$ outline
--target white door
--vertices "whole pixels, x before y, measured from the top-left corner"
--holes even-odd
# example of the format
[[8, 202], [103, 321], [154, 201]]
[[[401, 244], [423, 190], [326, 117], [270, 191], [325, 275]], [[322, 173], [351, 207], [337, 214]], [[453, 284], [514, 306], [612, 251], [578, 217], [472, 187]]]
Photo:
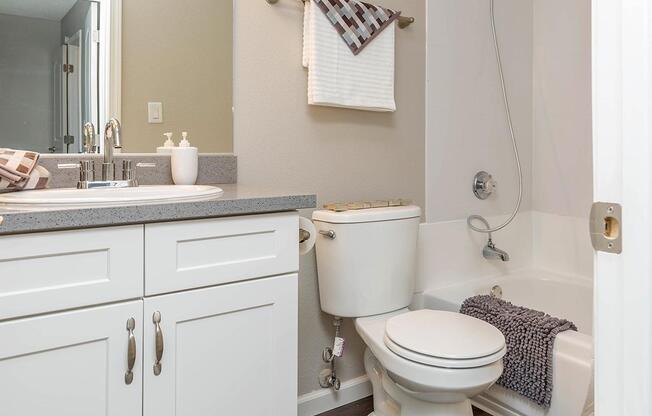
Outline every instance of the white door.
[[650, 0], [593, 0], [593, 53], [594, 193], [596, 201], [620, 203], [623, 209], [622, 232], [623, 251], [620, 255], [597, 252], [595, 259], [595, 302], [596, 416], [652, 416], [652, 337], [652, 270], [650, 259], [652, 248], [652, 156], [651, 152], [652, 90], [652, 6]]
[[[223, 286], [149, 298], [145, 300], [144, 416], [208, 416], [218, 415], [241, 416], [291, 416], [297, 413], [297, 276], [293, 275], [232, 284]], [[157, 312], [160, 317], [158, 340], [161, 361], [157, 360], [157, 326], [152, 319]], [[159, 362], [160, 373], [154, 369]]]
[[[0, 415], [40, 416], [47, 415], [82, 416], [136, 416], [142, 414], [142, 301], [127, 303], [9, 321], [0, 323]], [[128, 354], [131, 334], [127, 329], [127, 321], [134, 317], [135, 325], [133, 333], [136, 356], [134, 363], [132, 383], [127, 384], [125, 378], [128, 367]]]

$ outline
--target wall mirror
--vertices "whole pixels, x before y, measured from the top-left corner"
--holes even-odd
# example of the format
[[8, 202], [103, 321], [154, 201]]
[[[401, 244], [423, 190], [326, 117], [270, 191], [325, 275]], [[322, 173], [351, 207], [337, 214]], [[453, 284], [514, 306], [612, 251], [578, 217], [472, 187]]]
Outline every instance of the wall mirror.
[[[115, 116], [122, 124], [123, 153], [153, 153], [163, 142], [165, 132], [172, 132], [176, 142], [186, 130], [192, 143], [205, 153], [232, 153], [233, 0], [195, 0], [188, 2], [173, 0], [0, 0], [0, 147], [38, 151], [42, 153], [72, 154], [86, 152], [102, 152], [102, 130], [107, 120]], [[95, 143], [84, 142], [83, 126], [90, 122], [94, 125]]]

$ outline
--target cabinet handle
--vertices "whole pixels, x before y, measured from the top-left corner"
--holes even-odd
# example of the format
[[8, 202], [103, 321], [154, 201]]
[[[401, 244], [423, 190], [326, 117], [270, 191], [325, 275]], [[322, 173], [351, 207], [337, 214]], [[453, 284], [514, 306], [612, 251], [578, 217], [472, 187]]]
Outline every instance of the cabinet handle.
[[153, 315], [153, 322], [155, 325], [155, 338], [156, 360], [153, 367], [154, 376], [157, 376], [161, 374], [162, 366], [161, 362], [163, 355], [164, 347], [163, 334], [160, 326], [161, 318], [161, 313], [157, 310]]
[[136, 359], [136, 340], [134, 335], [135, 323], [135, 319], [130, 317], [127, 321], [126, 328], [128, 332], [128, 342], [127, 365], [127, 370], [125, 374], [125, 384], [130, 385], [133, 381], [134, 376], [133, 371]]

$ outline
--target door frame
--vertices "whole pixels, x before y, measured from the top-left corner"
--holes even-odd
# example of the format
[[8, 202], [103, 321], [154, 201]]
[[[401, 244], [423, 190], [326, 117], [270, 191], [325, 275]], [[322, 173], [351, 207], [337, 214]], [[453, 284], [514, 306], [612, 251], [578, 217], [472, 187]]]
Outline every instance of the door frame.
[[82, 148], [81, 127], [83, 123], [83, 118], [82, 95], [84, 92], [82, 81], [82, 73], [83, 65], [82, 56], [84, 52], [83, 43], [83, 35], [82, 30], [79, 30], [69, 37], [66, 37], [65, 42], [67, 53], [67, 65], [73, 64], [74, 71], [66, 73], [66, 110], [67, 134], [73, 136], [75, 139], [71, 149], [64, 145], [66, 149], [66, 153], [79, 153], [83, 150]]
[[650, 358], [652, 347], [651, 269], [652, 236], [651, 217], [652, 213], [651, 132], [650, 120], [652, 112], [652, 5], [652, 0], [592, 0], [594, 200], [623, 204], [622, 232], [624, 252], [620, 255], [595, 252], [594, 326], [595, 346], [595, 415], [600, 416], [633, 415], [652, 415], [652, 366]]

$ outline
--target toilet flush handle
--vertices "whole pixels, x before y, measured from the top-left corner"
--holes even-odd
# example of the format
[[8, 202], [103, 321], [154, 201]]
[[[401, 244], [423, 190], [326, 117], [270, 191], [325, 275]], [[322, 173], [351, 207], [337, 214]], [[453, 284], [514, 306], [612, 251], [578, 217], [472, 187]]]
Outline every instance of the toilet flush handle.
[[319, 233], [320, 234], [332, 240], [336, 239], [336, 235], [335, 231], [331, 230], [320, 230]]

